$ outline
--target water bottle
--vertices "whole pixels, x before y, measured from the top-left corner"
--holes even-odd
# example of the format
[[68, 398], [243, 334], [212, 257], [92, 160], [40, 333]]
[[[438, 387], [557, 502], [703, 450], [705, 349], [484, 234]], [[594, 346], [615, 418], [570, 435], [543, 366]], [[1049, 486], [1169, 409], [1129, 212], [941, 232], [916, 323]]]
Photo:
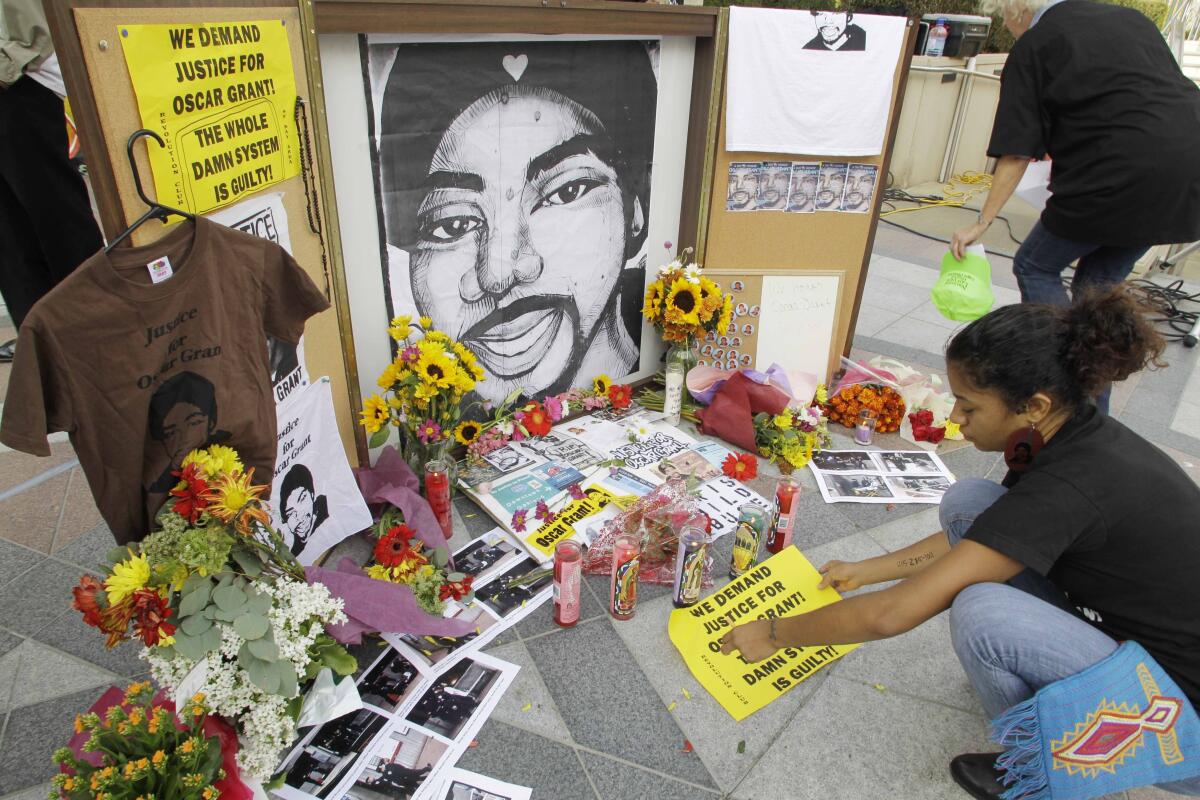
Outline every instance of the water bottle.
[[934, 27], [930, 29], [927, 39], [926, 56], [939, 57], [943, 55], [946, 41], [949, 35], [949, 30], [947, 22], [945, 18], [938, 18]]

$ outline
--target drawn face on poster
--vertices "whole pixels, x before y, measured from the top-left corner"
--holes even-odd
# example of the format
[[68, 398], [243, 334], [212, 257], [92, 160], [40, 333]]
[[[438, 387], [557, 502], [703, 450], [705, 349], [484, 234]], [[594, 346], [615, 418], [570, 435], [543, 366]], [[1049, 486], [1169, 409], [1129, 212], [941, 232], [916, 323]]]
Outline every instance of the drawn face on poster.
[[328, 518], [328, 501], [325, 495], [316, 492], [311, 471], [303, 464], [298, 463], [290, 467], [284, 476], [280, 492], [281, 501], [280, 512], [284, 526], [292, 538], [291, 550], [294, 555], [298, 555], [316, 531]]
[[514, 389], [534, 397], [560, 392], [599, 373], [624, 376], [638, 368], [641, 324], [639, 312], [645, 279], [645, 247], [657, 92], [657, 43], [628, 41], [574, 42], [372, 43], [368, 45], [367, 83], [378, 117], [376, 144], [381, 215], [385, 222], [389, 313], [428, 315], [436, 326], [474, 351], [487, 377], [476, 389], [484, 399], [499, 403]]
[[211, 381], [195, 372], [185, 371], [176, 374], [161, 384], [151, 397], [149, 412], [149, 427], [151, 439], [159, 443], [170, 459], [170, 463], [160, 476], [147, 488], [150, 493], [165, 492], [171, 489], [178, 480], [170, 472], [179, 469], [185, 456], [193, 450], [228, 441], [231, 433], [218, 429], [218, 412], [215, 389]]
[[874, 191], [878, 168], [874, 165], [853, 164], [848, 168], [842, 205], [842, 211], [862, 213], [869, 211]]
[[866, 49], [866, 34], [864, 29], [852, 22], [853, 13], [837, 11], [810, 11], [817, 34], [804, 45], [804, 49], [810, 50], [847, 51], [862, 51]]

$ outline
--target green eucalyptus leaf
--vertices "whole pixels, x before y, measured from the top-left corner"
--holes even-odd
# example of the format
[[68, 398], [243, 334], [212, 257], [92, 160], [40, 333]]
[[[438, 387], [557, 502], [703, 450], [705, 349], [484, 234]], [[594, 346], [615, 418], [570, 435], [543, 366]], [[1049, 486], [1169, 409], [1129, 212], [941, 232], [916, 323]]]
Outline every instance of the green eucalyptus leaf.
[[304, 695], [298, 695], [290, 700], [286, 707], [287, 713], [293, 721], [298, 721], [303, 705], [304, 699]]
[[211, 620], [199, 615], [188, 616], [188, 617], [181, 622], [180, 629], [190, 636], [199, 636], [211, 628], [213, 624]]
[[262, 562], [253, 554], [244, 552], [235, 548], [232, 552], [232, 556], [244, 573], [251, 578], [255, 578], [261, 575], [263, 569]]
[[113, 564], [117, 564], [124, 561], [130, 557], [130, 551], [128, 547], [122, 546], [109, 550], [106, 557], [109, 563]]
[[211, 598], [211, 587], [208, 583], [183, 594], [178, 611], [179, 617], [188, 617], [200, 613], [209, 605]]
[[207, 619], [214, 620], [219, 619], [220, 609], [214, 605], [209, 605], [199, 614]]
[[280, 685], [278, 694], [286, 698], [291, 698], [296, 696], [299, 690], [299, 683], [295, 669], [290, 663], [284, 662], [280, 662], [276, 665], [280, 675]]
[[174, 647], [178, 654], [191, 661], [198, 661], [205, 657], [206, 652], [199, 637], [193, 637], [187, 635], [178, 629], [174, 635], [175, 642]]
[[263, 637], [270, 629], [269, 620], [264, 616], [245, 613], [233, 620], [234, 631], [245, 640], [254, 640]]
[[369, 447], [373, 449], [381, 447], [386, 444], [390, 435], [390, 430], [386, 424], [372, 435], [369, 441]]
[[265, 661], [274, 662], [279, 660], [280, 655], [278, 646], [270, 636], [265, 636], [260, 638], [246, 641], [246, 646], [251, 653], [256, 657]]
[[219, 608], [223, 611], [232, 611], [240, 608], [245, 605], [246, 601], [245, 593], [239, 588], [235, 586], [224, 586], [217, 589], [213, 594], [213, 599]]
[[447, 551], [443, 548], [439, 548], [432, 551], [431, 556], [432, 563], [439, 568], [444, 567], [449, 561], [449, 557]]
[[462, 581], [466, 578], [466, 574], [461, 572], [450, 572], [446, 577], [447, 582], [458, 582]]
[[181, 593], [183, 595], [189, 594], [202, 588], [206, 588], [211, 594], [212, 584], [211, 577], [193, 574], [185, 580]]
[[229, 586], [232, 582], [234, 577], [233, 573], [225, 571], [219, 574], [218, 587], [221, 588]]
[[215, 606], [210, 606], [214, 611], [212, 618], [217, 621], [232, 622], [238, 617], [247, 612], [244, 607], [235, 609], [230, 611], [223, 611]]
[[221, 640], [221, 633], [219, 628], [214, 625], [198, 637], [203, 649], [203, 656], [205, 656], [210, 652], [217, 650], [220, 646]]
[[265, 692], [273, 694], [278, 693], [280, 681], [280, 674], [264, 662], [256, 661], [251, 663], [247, 671], [252, 683]]

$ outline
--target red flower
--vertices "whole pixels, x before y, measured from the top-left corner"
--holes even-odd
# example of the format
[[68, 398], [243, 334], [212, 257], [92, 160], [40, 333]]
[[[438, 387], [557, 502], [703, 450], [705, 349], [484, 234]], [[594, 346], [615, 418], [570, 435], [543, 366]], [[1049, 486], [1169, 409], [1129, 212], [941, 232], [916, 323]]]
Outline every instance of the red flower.
[[609, 386], [607, 395], [613, 407], [617, 409], [623, 409], [630, 406], [632, 398], [632, 391], [630, 385], [618, 385], [614, 384]]
[[539, 402], [532, 402], [526, 406], [522, 423], [529, 435], [538, 437], [545, 436], [550, 433], [552, 424], [549, 414]]
[[134, 595], [130, 594], [119, 603], [102, 610], [100, 614], [101, 620], [99, 626], [100, 630], [108, 635], [106, 643], [107, 648], [115, 647], [118, 643], [128, 639], [127, 630], [130, 621], [134, 614]]
[[151, 589], [141, 589], [133, 592], [132, 598], [134, 634], [139, 637], [146, 646], [158, 645], [162, 638], [172, 636], [177, 627], [165, 621], [174, 613], [166, 601], [158, 591]]
[[387, 567], [396, 567], [402, 565], [416, 554], [410, 543], [415, 534], [407, 525], [401, 524], [392, 527], [376, 544], [374, 552], [374, 559], [380, 564]]
[[94, 627], [100, 627], [102, 620], [102, 609], [97, 601], [97, 596], [103, 589], [103, 583], [91, 575], [82, 575], [78, 586], [71, 589], [74, 596], [72, 604], [74, 608], [82, 613], [85, 623]]
[[182, 479], [170, 492], [170, 496], [178, 498], [171, 509], [193, 525], [196, 523], [201, 513], [207, 508], [209, 499], [209, 486], [207, 482], [199, 473], [199, 467], [197, 463], [193, 462], [179, 470], [172, 471], [172, 474]]
[[473, 580], [473, 576], [468, 575], [461, 581], [447, 583], [442, 585], [439, 590], [439, 599], [444, 601], [451, 597], [456, 601], [461, 599], [472, 591], [471, 585]]
[[932, 426], [933, 420], [933, 415], [930, 410], [924, 409], [908, 415], [910, 422], [914, 429], [918, 427], [928, 427]]
[[737, 455], [730, 453], [722, 463], [722, 470], [726, 476], [745, 482], [757, 476], [757, 458], [752, 454], [746, 453]]

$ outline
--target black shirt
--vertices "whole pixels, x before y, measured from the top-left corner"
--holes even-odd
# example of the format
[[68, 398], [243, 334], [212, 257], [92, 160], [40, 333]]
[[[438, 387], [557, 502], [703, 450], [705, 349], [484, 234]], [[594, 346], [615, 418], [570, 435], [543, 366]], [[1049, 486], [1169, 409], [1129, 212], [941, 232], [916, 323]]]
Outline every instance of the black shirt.
[[1139, 11], [1082, 0], [1067, 0], [1046, 10], [1041, 20], [1017, 40], [1004, 68], [999, 102], [987, 155], [994, 157], [1005, 155], [1052, 158], [1051, 197], [1040, 220], [1055, 235], [1085, 243], [1126, 246], [1189, 242], [1200, 236], [1200, 89], [1183, 75], [1158, 29]]
[[1012, 488], [977, 518], [965, 536], [1034, 569], [1062, 589], [1092, 624], [1118, 641], [1134, 639], [1148, 650], [1195, 704], [1200, 708], [1200, 489], [1166, 454], [1107, 415], [1098, 414], [1093, 407], [1065, 425], [1036, 456], [1031, 469], [1018, 479], [1012, 472], [1005, 482]]

